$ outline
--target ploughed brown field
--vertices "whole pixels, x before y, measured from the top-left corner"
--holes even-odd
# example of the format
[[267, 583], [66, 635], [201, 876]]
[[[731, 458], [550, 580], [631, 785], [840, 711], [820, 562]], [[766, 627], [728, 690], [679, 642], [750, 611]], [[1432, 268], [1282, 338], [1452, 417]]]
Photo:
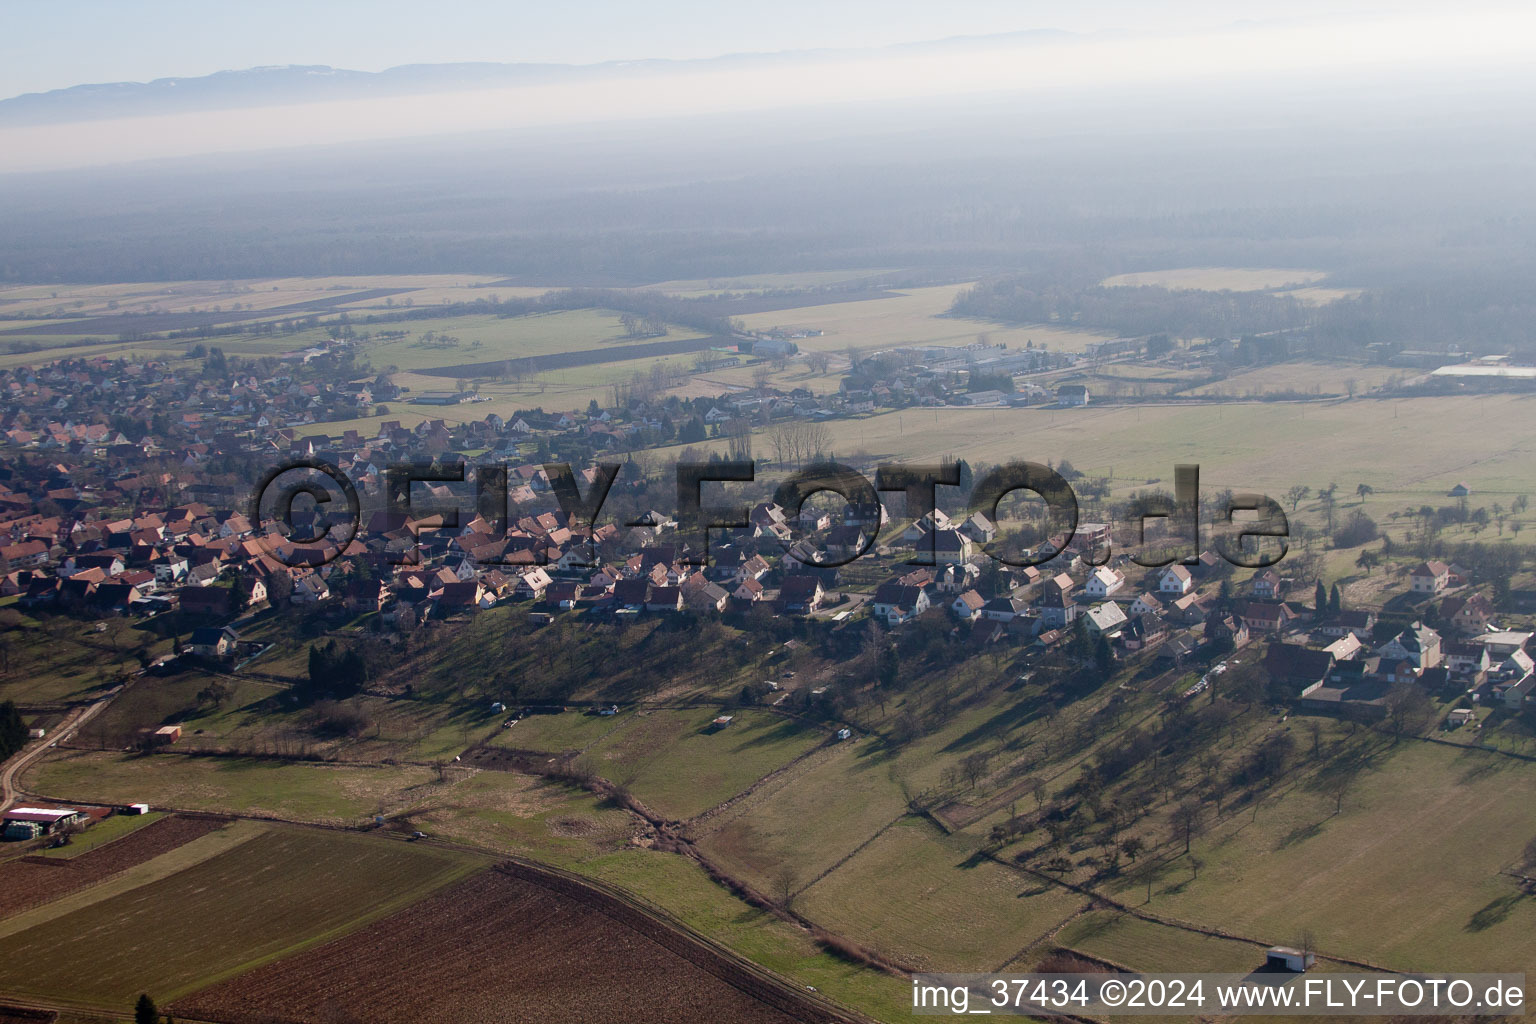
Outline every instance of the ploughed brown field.
[[228, 824], [228, 819], [172, 816], [161, 819], [123, 837], [72, 858], [23, 857], [0, 866], [0, 919], [60, 898], [174, 849]]
[[349, 935], [248, 972], [176, 1001], [174, 1015], [235, 1024], [570, 1024], [613, 1021], [628, 1024], [784, 1024], [851, 1020], [813, 1002], [796, 990], [761, 976], [612, 898], [567, 881], [510, 864], [487, 871]]

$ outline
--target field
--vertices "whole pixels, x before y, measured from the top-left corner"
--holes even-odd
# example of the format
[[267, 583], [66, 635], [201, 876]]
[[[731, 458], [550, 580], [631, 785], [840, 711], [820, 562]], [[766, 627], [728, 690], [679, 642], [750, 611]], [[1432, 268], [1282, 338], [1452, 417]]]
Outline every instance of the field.
[[162, 1002], [214, 980], [334, 936], [407, 905], [482, 865], [472, 857], [400, 842], [306, 829], [262, 828], [232, 848], [124, 892], [87, 891], [92, 901], [0, 937], [0, 989], [19, 996], [44, 996], [87, 1005], [127, 1006], [140, 991], [149, 991]]
[[142, 800], [176, 809], [280, 816], [327, 823], [358, 824], [376, 815], [402, 809], [430, 796], [439, 784], [432, 769], [412, 765], [380, 766], [298, 763], [235, 757], [198, 757], [165, 753], [151, 757], [113, 752], [68, 751], [29, 770], [26, 788], [68, 799], [118, 804]]
[[[1313, 931], [1319, 951], [1341, 953], [1407, 970], [1525, 970], [1536, 961], [1536, 906], [1503, 871], [1518, 863], [1523, 846], [1536, 832], [1536, 807], [1511, 795], [1528, 789], [1536, 773], [1531, 765], [1489, 753], [1417, 743], [1387, 750], [1346, 797], [1340, 814], [1326, 795], [1297, 786], [1254, 818], [1240, 813], [1195, 844], [1194, 852], [1205, 864], [1194, 882], [1176, 858], [1155, 888], [1150, 910], [1184, 920], [1197, 920], [1236, 932], [1289, 941], [1303, 929]], [[1139, 905], [1145, 893], [1131, 885], [1118, 895]]]
[[715, 731], [709, 725], [716, 712], [703, 709], [690, 711], [657, 710], [635, 714], [630, 723], [589, 747], [584, 757], [603, 776], [623, 781], [648, 807], [677, 820], [692, 817], [742, 792], [764, 775], [814, 748], [826, 738], [821, 731], [767, 712], [739, 712], [727, 728]]
[[752, 330], [767, 330], [775, 327], [820, 329], [824, 335], [795, 340], [802, 350], [840, 353], [848, 348], [889, 348], [915, 344], [964, 345], [975, 342], [979, 334], [987, 334], [993, 344], [1003, 343], [1012, 348], [1022, 348], [1030, 341], [1054, 351], [1082, 351], [1087, 344], [1108, 336], [1043, 325], [1013, 327], [946, 315], [956, 295], [970, 285], [964, 284], [910, 289], [892, 297], [749, 314], [740, 318]]
[[1155, 271], [1145, 271], [1118, 275], [1105, 279], [1101, 284], [1106, 287], [1123, 286], [1160, 287], [1172, 290], [1252, 291], [1280, 289], [1288, 286], [1305, 285], [1326, 278], [1326, 272], [1311, 270], [1268, 268], [1190, 267]]
[[[972, 465], [1016, 459], [1068, 461], [1088, 475], [1112, 475], [1112, 485], [1123, 493], [1158, 479], [1170, 487], [1175, 463], [1195, 463], [1201, 466], [1201, 488], [1261, 491], [1278, 499], [1293, 484], [1316, 488], [1336, 479], [1346, 494], [1362, 481], [1376, 489], [1366, 507], [1380, 520], [1391, 511], [1426, 503], [1446, 504], [1445, 492], [1460, 479], [1472, 484], [1479, 502], [1504, 501], [1531, 489], [1527, 467], [1536, 448], [1536, 399], [1509, 395], [1315, 403], [1259, 403], [1236, 406], [1088, 407], [1084, 409], [916, 409], [828, 423], [837, 455], [856, 459], [935, 460], [947, 455], [966, 458]], [[1432, 418], [1436, 430], [1422, 428]]]
[[483, 873], [387, 919], [295, 958], [281, 961], [174, 1003], [176, 1013], [236, 1024], [274, 1024], [325, 1019], [339, 1007], [374, 1021], [420, 1024], [555, 1024], [603, 1019], [636, 1022], [699, 1022], [725, 1020], [747, 1024], [782, 1024], [828, 1018], [801, 995], [763, 981], [686, 940], [672, 939], [613, 901], [582, 900], [523, 877], [495, 870]]
[[976, 858], [971, 843], [943, 836], [930, 822], [906, 818], [862, 849], [845, 865], [801, 895], [799, 902], [804, 912], [834, 930], [854, 936], [897, 962], [927, 971], [995, 971], [1052, 930], [1086, 902], [1081, 896], [1031, 880], [989, 860]]
[[[222, 828], [226, 822], [215, 819], [173, 817], [169, 819], [162, 818], [152, 824], [104, 845], [90, 848], [60, 865], [35, 863], [24, 859], [0, 862], [0, 918], [10, 917], [28, 908], [41, 905], [100, 882]], [[94, 839], [94, 831], [105, 827], [105, 823], [95, 827], [75, 842], [79, 844]]]

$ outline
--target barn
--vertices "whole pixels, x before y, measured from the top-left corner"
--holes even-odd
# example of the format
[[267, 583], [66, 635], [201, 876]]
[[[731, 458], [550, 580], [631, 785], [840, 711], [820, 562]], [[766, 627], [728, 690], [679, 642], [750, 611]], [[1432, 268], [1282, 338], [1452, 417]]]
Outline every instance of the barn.
[[1283, 970], [1295, 973], [1302, 973], [1315, 964], [1315, 954], [1289, 947], [1276, 946], [1267, 949], [1265, 967], [1272, 970]]

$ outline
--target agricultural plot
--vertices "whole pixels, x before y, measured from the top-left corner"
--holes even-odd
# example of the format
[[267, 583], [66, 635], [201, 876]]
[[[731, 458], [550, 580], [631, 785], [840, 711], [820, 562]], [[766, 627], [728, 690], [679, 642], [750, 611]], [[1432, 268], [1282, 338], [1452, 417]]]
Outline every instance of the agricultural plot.
[[658, 812], [676, 819], [687, 819], [746, 790], [759, 779], [825, 741], [825, 733], [768, 712], [745, 711], [736, 714], [734, 722], [722, 730], [709, 725], [716, 712], [705, 710], [658, 710], [638, 713], [634, 722], [593, 745], [583, 757], [596, 773], [629, 787], [641, 801]]
[[[225, 821], [216, 819], [173, 817], [163, 818], [106, 844], [84, 849], [61, 864], [45, 864], [25, 859], [0, 862], [0, 919], [13, 916], [31, 907], [43, 905], [144, 863], [224, 827]], [[85, 836], [75, 842], [86, 843]]]
[[680, 937], [674, 939], [613, 900], [579, 896], [493, 869], [353, 934], [182, 999], [172, 1006], [177, 1013], [235, 1024], [269, 1024], [318, 1020], [340, 1005], [373, 1021], [407, 1024], [534, 1024], [604, 1020], [682, 1024], [727, 1020], [744, 1024], [789, 1024], [801, 1020], [825, 1020], [829, 1015], [799, 994], [765, 981]]
[[989, 971], [998, 969], [1084, 906], [1084, 898], [1054, 886], [1035, 882], [1006, 867], [976, 855], [972, 846], [961, 839], [943, 836], [931, 823], [912, 817], [887, 830], [856, 855], [801, 895], [798, 906], [812, 918], [908, 966], [936, 971]]
[[[1445, 500], [1446, 489], [1463, 478], [1490, 501], [1531, 490], [1527, 468], [1536, 452], [1536, 401], [1515, 395], [1494, 395], [1327, 403], [1286, 403], [1188, 407], [1090, 407], [1083, 409], [914, 409], [828, 423], [837, 455], [922, 461], [955, 454], [973, 463], [1067, 458], [1082, 473], [1112, 476], [1112, 485], [1123, 491], [1140, 488], [1155, 479], [1170, 487], [1175, 463], [1199, 463], [1202, 488], [1258, 490], [1277, 498], [1294, 484], [1317, 486], [1337, 479], [1347, 491], [1360, 481], [1376, 488], [1372, 501], [1384, 510]], [[1431, 432], [1422, 428], [1429, 420], [1439, 425]]]
[[91, 1005], [125, 1006], [142, 990], [166, 1001], [192, 988], [334, 936], [403, 907], [484, 865], [473, 857], [406, 843], [318, 830], [271, 828], [227, 851], [170, 875], [0, 938], [0, 991]]
[[750, 330], [767, 330], [775, 327], [818, 329], [823, 335], [795, 340], [801, 350], [840, 353], [849, 348], [889, 348], [915, 344], [962, 345], [974, 343], [980, 334], [986, 334], [992, 343], [1022, 349], [1029, 343], [1055, 351], [1082, 351], [1088, 344], [1110, 336], [1048, 325], [1008, 326], [986, 321], [948, 316], [948, 311], [957, 294], [970, 286], [961, 284], [911, 289], [892, 297], [779, 310], [740, 317]]
[[1403, 370], [1385, 366], [1296, 362], [1289, 362], [1234, 374], [1222, 380], [1192, 388], [1187, 393], [1193, 395], [1215, 395], [1238, 398], [1255, 397], [1279, 393], [1326, 395], [1347, 395], [1351, 391], [1361, 394], [1404, 375]]
[[653, 850], [632, 847], [575, 866], [581, 874], [615, 885], [669, 914], [760, 965], [884, 1021], [907, 1021], [910, 1016], [910, 989], [905, 980], [868, 969], [820, 948], [802, 927], [738, 900], [706, 874], [698, 862]]

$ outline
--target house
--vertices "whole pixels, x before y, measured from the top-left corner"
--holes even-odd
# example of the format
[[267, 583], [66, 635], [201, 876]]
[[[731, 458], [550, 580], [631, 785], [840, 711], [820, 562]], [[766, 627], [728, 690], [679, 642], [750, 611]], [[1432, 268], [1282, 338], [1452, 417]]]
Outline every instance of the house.
[[794, 575], [786, 578], [780, 586], [780, 604], [785, 612], [798, 613], [810, 613], [819, 608], [825, 595], [820, 577], [805, 575]]
[[673, 586], [654, 586], [651, 591], [644, 606], [645, 610], [659, 612], [677, 612], [682, 610], [684, 602], [682, 588]]
[[1129, 613], [1132, 617], [1142, 615], [1157, 614], [1161, 612], [1163, 604], [1157, 597], [1150, 593], [1143, 593], [1132, 602]]
[[1126, 585], [1125, 573], [1101, 565], [1091, 573], [1084, 587], [1085, 594], [1090, 598], [1096, 600], [1104, 600], [1120, 590]]
[[997, 532], [996, 525], [979, 511], [969, 516], [959, 527], [960, 531], [972, 541], [978, 544], [989, 544], [995, 539]]
[[343, 597], [343, 604], [346, 610], [353, 613], [368, 612], [376, 612], [382, 609], [388, 600], [389, 592], [387, 585], [380, 579], [355, 575], [347, 581]]
[[1471, 495], [1471, 490], [1468, 484], [1464, 482], [1457, 482], [1448, 492], [1448, 496], [1458, 498], [1467, 497]]
[[553, 581], [546, 569], [542, 567], [535, 567], [522, 574], [518, 582], [514, 592], [517, 598], [525, 600], [537, 600], [543, 597], [545, 591]]
[[1289, 627], [1296, 617], [1286, 604], [1279, 602], [1263, 602], [1253, 601], [1247, 603], [1240, 614], [1251, 631], [1274, 633], [1279, 632]]
[[731, 593], [732, 598], [740, 602], [752, 603], [762, 600], [765, 594], [765, 589], [762, 583], [755, 579], [746, 579], [737, 584], [735, 588]]
[[972, 542], [964, 533], [954, 529], [940, 529], [933, 535], [934, 559], [937, 564], [952, 565], [968, 561], [972, 556]]
[[228, 657], [235, 651], [238, 641], [238, 635], [231, 627], [201, 627], [194, 630], [190, 636], [185, 649], [191, 654], [209, 658], [222, 659]]
[[1332, 637], [1340, 637], [1347, 634], [1353, 635], [1362, 641], [1370, 639], [1378, 618], [1374, 612], [1363, 610], [1342, 611], [1319, 628], [1324, 635]]
[[1464, 679], [1475, 680], [1490, 669], [1492, 662], [1487, 648], [1479, 643], [1448, 641], [1442, 644], [1442, 653], [1445, 666], [1453, 676]]
[[978, 618], [981, 614], [986, 602], [975, 590], [968, 590], [956, 596], [950, 604], [950, 611], [954, 616], [962, 621], [970, 622]]
[[1273, 569], [1265, 568], [1256, 573], [1250, 580], [1250, 594], [1255, 600], [1264, 601], [1276, 601], [1282, 596], [1282, 582], [1280, 576]]
[[1113, 636], [1118, 634], [1127, 621], [1127, 617], [1118, 604], [1107, 602], [1089, 609], [1085, 614], [1086, 627], [1091, 636]]
[[1250, 637], [1249, 627], [1241, 617], [1230, 614], [1219, 614], [1207, 618], [1203, 629], [1206, 641], [1223, 645], [1229, 643], [1235, 649], [1240, 649], [1248, 644]]
[[1167, 634], [1167, 627], [1158, 616], [1147, 614], [1137, 614], [1129, 619], [1120, 632], [1119, 641], [1127, 651], [1137, 651], [1151, 648], [1162, 642]]
[[482, 610], [494, 604], [495, 598], [489, 594], [478, 580], [444, 583], [437, 599], [437, 610], [444, 616], [466, 611]]
[[1196, 585], [1189, 569], [1182, 565], [1175, 564], [1168, 567], [1162, 574], [1159, 581], [1158, 592], [1165, 595], [1182, 596], [1191, 592]]
[[648, 599], [651, 585], [649, 579], [643, 578], [623, 579], [616, 582], [613, 588], [613, 601], [618, 607], [636, 611], [643, 609]]
[[853, 524], [845, 524], [832, 529], [828, 534], [824, 543], [827, 553], [835, 558], [852, 558], [862, 554], [870, 539], [861, 526]]
[[1064, 573], [1060, 573], [1042, 583], [1034, 603], [1038, 616], [1040, 630], [1058, 629], [1071, 625], [1079, 611], [1071, 596], [1075, 585], [1071, 577]]
[[1441, 661], [1441, 638], [1438, 632], [1416, 621], [1407, 628], [1378, 648], [1377, 653], [1384, 659], [1395, 661], [1408, 661], [1419, 672], [1438, 666]]
[[981, 617], [986, 620], [1006, 624], [1010, 623], [1019, 616], [1024, 614], [1028, 606], [1023, 599], [1012, 597], [996, 597], [986, 603], [981, 610]]
[[706, 611], [723, 612], [732, 595], [723, 588], [713, 582], [705, 582], [688, 590], [685, 596], [685, 602], [690, 609], [696, 611]]
[[1089, 404], [1090, 396], [1089, 390], [1085, 385], [1069, 384], [1060, 387], [1057, 391], [1057, 405], [1063, 407], [1081, 407]]
[[924, 587], [897, 582], [887, 582], [877, 588], [871, 606], [872, 616], [885, 620], [888, 625], [894, 627], [920, 615], [929, 608], [931, 603]]
[[1442, 562], [1430, 560], [1422, 563], [1410, 572], [1410, 584], [1412, 593], [1434, 595], [1440, 593], [1448, 586], [1450, 573], [1449, 566]]
[[1491, 601], [1481, 593], [1474, 593], [1464, 597], [1450, 597], [1443, 600], [1440, 606], [1440, 616], [1465, 635], [1476, 635], [1484, 632], [1496, 613]]

